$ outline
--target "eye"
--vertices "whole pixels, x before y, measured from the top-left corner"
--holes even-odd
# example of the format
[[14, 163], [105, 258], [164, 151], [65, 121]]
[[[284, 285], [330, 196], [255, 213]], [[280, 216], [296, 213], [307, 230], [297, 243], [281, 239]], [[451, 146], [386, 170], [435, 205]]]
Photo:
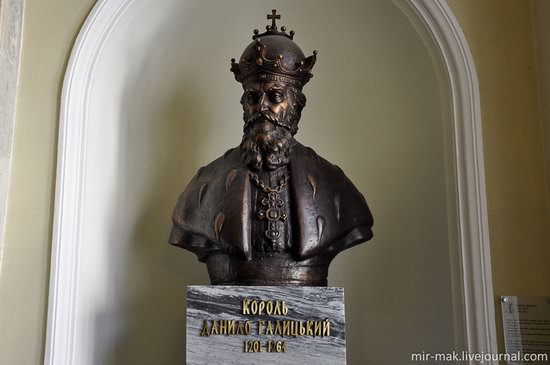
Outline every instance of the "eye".
[[258, 93], [256, 92], [248, 92], [247, 95], [247, 102], [252, 105], [257, 104], [259, 101], [260, 97]]
[[275, 103], [281, 103], [284, 99], [284, 95], [282, 91], [278, 90], [273, 90], [269, 91], [268, 95], [270, 102]]

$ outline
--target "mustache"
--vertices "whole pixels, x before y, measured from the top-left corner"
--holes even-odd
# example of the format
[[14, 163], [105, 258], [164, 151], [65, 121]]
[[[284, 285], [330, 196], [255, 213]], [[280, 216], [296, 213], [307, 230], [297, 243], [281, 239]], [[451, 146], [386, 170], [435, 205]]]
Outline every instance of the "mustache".
[[289, 130], [288, 126], [285, 125], [279, 118], [275, 116], [270, 113], [262, 111], [251, 116], [245, 121], [245, 126], [244, 124], [243, 130], [246, 130], [251, 126], [257, 122], [266, 121], [268, 121], [275, 125], [279, 126], [286, 129], [287, 130]]

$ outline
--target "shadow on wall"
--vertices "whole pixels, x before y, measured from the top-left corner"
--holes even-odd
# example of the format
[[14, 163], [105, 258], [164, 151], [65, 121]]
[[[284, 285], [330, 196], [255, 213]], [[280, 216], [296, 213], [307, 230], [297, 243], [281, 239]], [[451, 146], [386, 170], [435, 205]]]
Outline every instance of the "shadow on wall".
[[123, 113], [119, 126], [120, 145], [118, 186], [111, 207], [112, 216], [105, 219], [106, 225], [110, 226], [112, 250], [106, 267], [113, 282], [109, 284], [113, 298], [112, 311], [102, 312], [95, 320], [94, 342], [97, 346], [92, 363], [110, 365], [167, 363], [185, 363], [185, 327], [186, 285], [209, 283], [205, 267], [191, 254], [168, 244], [172, 211], [179, 195], [199, 165], [195, 154], [201, 137], [199, 125], [203, 116], [198, 89], [192, 77], [183, 76], [179, 82], [169, 82], [160, 95], [152, 95], [152, 84], [159, 74], [151, 74], [149, 62], [160, 65], [163, 54], [152, 53], [129, 76], [123, 92], [122, 107]]

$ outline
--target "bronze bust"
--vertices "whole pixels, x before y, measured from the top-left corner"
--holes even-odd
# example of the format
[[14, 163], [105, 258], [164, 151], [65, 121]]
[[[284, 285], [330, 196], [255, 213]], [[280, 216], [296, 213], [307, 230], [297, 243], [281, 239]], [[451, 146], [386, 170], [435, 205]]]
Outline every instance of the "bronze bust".
[[212, 284], [233, 285], [293, 285], [326, 286], [329, 264], [339, 252], [372, 238], [373, 218], [364, 197], [338, 167], [330, 163], [294, 139], [306, 99], [301, 89], [311, 78], [317, 52], [307, 58], [293, 40], [294, 30], [287, 34], [285, 27], [277, 28], [276, 21], [280, 16], [274, 11], [267, 17], [273, 21], [264, 33], [254, 30], [253, 40], [244, 51], [238, 63], [231, 59], [231, 70], [244, 89], [241, 101], [244, 112], [244, 134], [239, 146], [229, 150], [221, 157], [201, 168], [180, 196], [174, 211], [170, 243], [196, 253], [199, 260], [206, 263]]

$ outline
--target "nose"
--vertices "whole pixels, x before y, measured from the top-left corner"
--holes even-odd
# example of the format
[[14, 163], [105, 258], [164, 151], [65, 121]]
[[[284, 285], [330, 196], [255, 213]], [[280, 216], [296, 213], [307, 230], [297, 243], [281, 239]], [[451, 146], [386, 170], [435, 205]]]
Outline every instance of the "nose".
[[260, 111], [268, 111], [268, 99], [266, 94], [262, 94], [262, 95], [259, 101], [259, 107]]

